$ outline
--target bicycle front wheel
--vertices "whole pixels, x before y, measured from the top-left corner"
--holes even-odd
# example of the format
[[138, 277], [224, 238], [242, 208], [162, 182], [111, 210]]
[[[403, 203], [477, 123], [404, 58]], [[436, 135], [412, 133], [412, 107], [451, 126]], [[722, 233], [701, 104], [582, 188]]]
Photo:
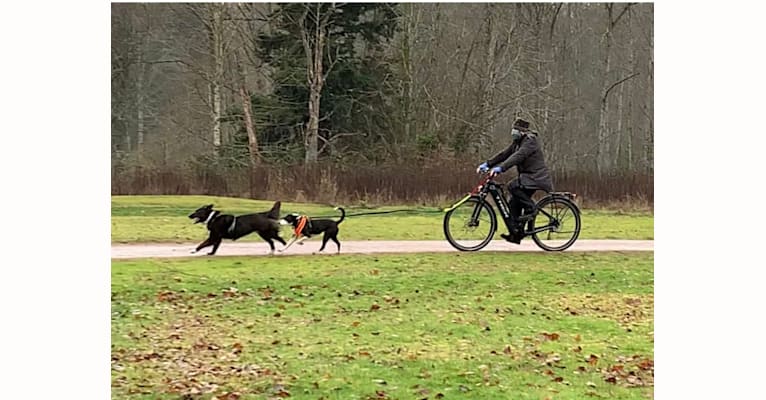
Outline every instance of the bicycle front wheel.
[[542, 199], [537, 205], [538, 213], [533, 221], [530, 221], [530, 228], [534, 242], [541, 248], [547, 251], [562, 251], [570, 247], [577, 239], [579, 235], [581, 227], [581, 220], [579, 211], [575, 205], [569, 201], [560, 197], [550, 196]]
[[455, 248], [462, 251], [477, 251], [489, 244], [497, 228], [497, 219], [494, 210], [485, 202], [476, 197], [472, 197], [457, 207], [449, 211], [445, 214], [443, 227], [446, 239]]

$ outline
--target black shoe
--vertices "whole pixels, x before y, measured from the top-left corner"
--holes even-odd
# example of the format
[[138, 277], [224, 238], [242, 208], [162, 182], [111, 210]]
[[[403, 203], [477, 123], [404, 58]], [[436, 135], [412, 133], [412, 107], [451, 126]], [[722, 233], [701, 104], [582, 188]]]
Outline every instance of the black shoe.
[[505, 240], [512, 243], [519, 244], [520, 244], [521, 239], [520, 235], [506, 234], [502, 234], [499, 236]]

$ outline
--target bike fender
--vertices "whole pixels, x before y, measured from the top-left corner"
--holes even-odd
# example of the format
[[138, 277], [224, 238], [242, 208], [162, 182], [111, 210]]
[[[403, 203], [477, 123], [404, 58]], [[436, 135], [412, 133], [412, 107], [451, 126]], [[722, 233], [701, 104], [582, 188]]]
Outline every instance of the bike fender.
[[471, 198], [472, 196], [473, 195], [469, 194], [467, 195], [456, 203], [449, 207], [442, 210], [445, 212], [445, 213], [453, 210], [461, 205]]

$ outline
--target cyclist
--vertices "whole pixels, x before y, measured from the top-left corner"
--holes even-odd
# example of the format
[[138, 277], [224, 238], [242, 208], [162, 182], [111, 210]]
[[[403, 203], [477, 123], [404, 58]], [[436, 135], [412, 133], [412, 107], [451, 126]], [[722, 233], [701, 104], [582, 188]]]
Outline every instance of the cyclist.
[[[504, 172], [516, 165], [519, 176], [508, 184], [510, 195], [509, 204], [511, 217], [515, 225], [509, 234], [501, 234], [502, 238], [510, 242], [518, 244], [524, 236], [523, 229], [523, 224], [535, 217], [537, 211], [534, 202], [531, 197], [536, 190], [554, 191], [550, 174], [545, 162], [542, 146], [537, 133], [529, 129], [530, 123], [518, 118], [514, 123], [511, 131], [512, 143], [505, 149], [477, 167], [477, 172], [489, 172], [492, 177]], [[525, 212], [523, 216], [521, 214], [522, 208]]]

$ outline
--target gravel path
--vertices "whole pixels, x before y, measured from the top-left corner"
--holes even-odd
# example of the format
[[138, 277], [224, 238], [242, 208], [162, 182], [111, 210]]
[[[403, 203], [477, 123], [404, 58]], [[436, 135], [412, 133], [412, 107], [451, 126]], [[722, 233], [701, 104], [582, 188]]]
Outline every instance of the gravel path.
[[[458, 252], [445, 240], [435, 241], [342, 241], [342, 254], [401, 253], [436, 252]], [[161, 244], [129, 244], [125, 245], [113, 244], [111, 248], [111, 259], [150, 258], [189, 257], [205, 256], [212, 248], [207, 248], [196, 254], [189, 254], [199, 243]], [[654, 251], [654, 245], [653, 240], [579, 240], [565, 252], [622, 251]], [[244, 242], [238, 243], [224, 240], [215, 256], [267, 256], [269, 249], [268, 244], [264, 242]], [[480, 251], [526, 252], [542, 252], [531, 239], [527, 239], [518, 245], [499, 240], [494, 240], [486, 247]], [[276, 256], [310, 254], [317, 251], [321, 245], [321, 240], [308, 240], [302, 245], [293, 244], [285, 253], [275, 252]], [[329, 242], [324, 253], [334, 254], [336, 248], [334, 243]], [[277, 244], [277, 249], [282, 248], [281, 244]]]

